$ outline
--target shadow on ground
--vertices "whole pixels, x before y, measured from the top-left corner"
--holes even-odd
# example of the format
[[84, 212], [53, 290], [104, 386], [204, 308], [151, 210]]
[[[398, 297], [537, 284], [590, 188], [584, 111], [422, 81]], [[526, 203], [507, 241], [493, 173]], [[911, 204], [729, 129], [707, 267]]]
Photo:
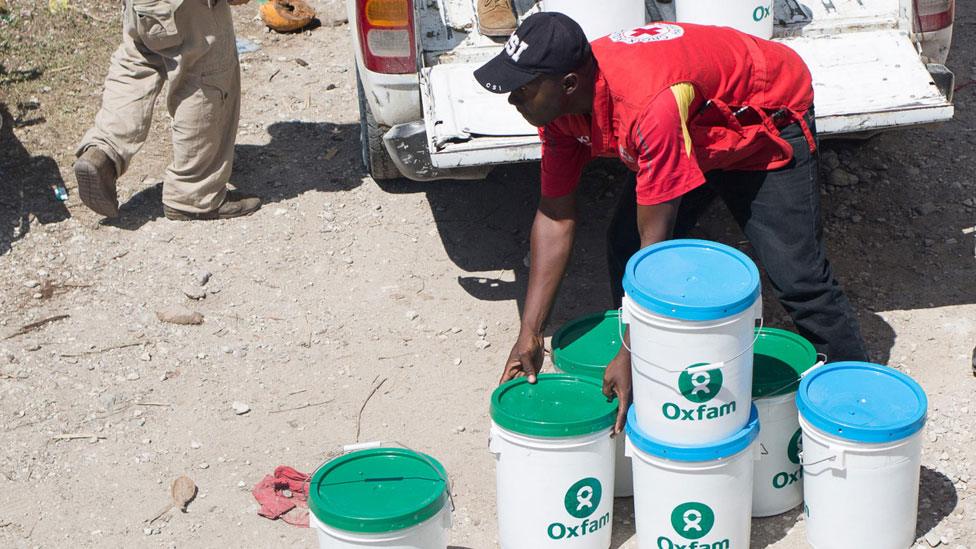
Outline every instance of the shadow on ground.
[[[278, 122], [268, 126], [269, 142], [264, 145], [236, 145], [235, 150], [235, 163], [230, 182], [241, 191], [259, 196], [265, 206], [296, 197], [308, 192], [339, 192], [351, 190], [361, 184], [364, 173], [359, 162], [359, 125], [300, 122]], [[163, 183], [156, 183], [136, 193], [120, 207], [120, 217], [102, 222], [127, 230], [136, 230], [145, 224], [163, 215], [161, 200]]]
[[918, 519], [916, 529], [916, 538], [923, 537], [954, 511], [958, 503], [958, 495], [951, 480], [943, 474], [926, 466], [922, 466], [921, 471], [919, 499]]
[[55, 197], [54, 190], [57, 186], [64, 187], [64, 182], [57, 164], [53, 158], [46, 156], [33, 156], [14, 134], [15, 125], [19, 127], [42, 123], [44, 119], [31, 116], [33, 109], [30, 105], [19, 105], [15, 117], [6, 104], [0, 102], [0, 256], [7, 253], [15, 241], [24, 237], [31, 229], [34, 221], [44, 225], [62, 221], [70, 217], [66, 205]]

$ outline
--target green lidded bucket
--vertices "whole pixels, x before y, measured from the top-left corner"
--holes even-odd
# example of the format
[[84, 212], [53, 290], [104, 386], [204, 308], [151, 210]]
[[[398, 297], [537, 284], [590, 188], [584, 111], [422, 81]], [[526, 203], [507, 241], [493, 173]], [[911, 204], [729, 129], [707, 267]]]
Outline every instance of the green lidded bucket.
[[[492, 393], [490, 411], [492, 421], [489, 439], [489, 450], [495, 457], [498, 534], [498, 545], [506, 549], [572, 547], [596, 549], [610, 547], [611, 540], [614, 488], [614, 442], [608, 434], [616, 418], [617, 403], [608, 401], [602, 393], [602, 382], [592, 378], [567, 374], [542, 374], [537, 377], [537, 383], [531, 385], [525, 377], [515, 379], [500, 386]], [[582, 530], [588, 536], [582, 541], [566, 540], [575, 527], [578, 536], [581, 524], [589, 524]]]
[[802, 478], [800, 459], [802, 440], [795, 395], [803, 375], [818, 365], [818, 355], [812, 344], [800, 335], [784, 330], [764, 327], [756, 330], [756, 342], [754, 348], [753, 385], [753, 399], [759, 414], [761, 429], [758, 439], [764, 451], [754, 468], [752, 507], [752, 517], [765, 517], [777, 515], [794, 508], [803, 501]]
[[[317, 470], [310, 481], [308, 505], [316, 520], [326, 527], [318, 530], [323, 546], [332, 546], [322, 537], [331, 538], [338, 536], [339, 547], [360, 546], [349, 541], [361, 538], [362, 546], [368, 547], [370, 536], [404, 530], [423, 524], [445, 510], [449, 500], [447, 474], [442, 465], [430, 456], [402, 448], [374, 448], [350, 453], [330, 461]], [[441, 533], [442, 525], [433, 523], [429, 532], [414, 532], [412, 536], [421, 536], [425, 539], [446, 539], [446, 533]], [[340, 535], [329, 530], [339, 530]]]
[[588, 435], [610, 428], [616, 420], [617, 402], [609, 402], [602, 392], [602, 383], [591, 378], [565, 374], [543, 374], [537, 377], [537, 384], [529, 384], [527, 378], [517, 378], [498, 387], [492, 394], [490, 411], [492, 420], [501, 428], [514, 433], [531, 437], [554, 438]]
[[817, 352], [811, 343], [801, 336], [785, 330], [764, 327], [756, 329], [757, 338], [754, 347], [753, 386], [752, 398], [757, 399], [778, 396], [795, 392], [803, 374], [818, 362]]
[[620, 314], [619, 310], [611, 310], [605, 312], [593, 314], [569, 321], [554, 334], [551, 341], [553, 364], [561, 372], [602, 379], [606, 367], [618, 353], [621, 347], [620, 328], [619, 320]]

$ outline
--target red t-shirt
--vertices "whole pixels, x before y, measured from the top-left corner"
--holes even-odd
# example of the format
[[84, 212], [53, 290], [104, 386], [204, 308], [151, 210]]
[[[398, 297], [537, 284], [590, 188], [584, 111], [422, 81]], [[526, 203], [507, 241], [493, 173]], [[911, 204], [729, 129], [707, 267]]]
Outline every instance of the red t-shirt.
[[[813, 102], [811, 76], [801, 58], [788, 47], [727, 28], [670, 23], [655, 23], [629, 31], [622, 31], [594, 41], [591, 45], [598, 64], [592, 114], [561, 116], [539, 131], [542, 142], [542, 196], [556, 197], [574, 193], [584, 165], [595, 157], [618, 157], [637, 174], [637, 204], [654, 205], [676, 198], [705, 183], [704, 173], [713, 169], [736, 170], [775, 169], [789, 163], [793, 151], [779, 136], [769, 113], [775, 112], [783, 120], [800, 122]], [[742, 127], [733, 113], [748, 111], [761, 119], [759, 126]], [[807, 130], [811, 151], [815, 146]]]

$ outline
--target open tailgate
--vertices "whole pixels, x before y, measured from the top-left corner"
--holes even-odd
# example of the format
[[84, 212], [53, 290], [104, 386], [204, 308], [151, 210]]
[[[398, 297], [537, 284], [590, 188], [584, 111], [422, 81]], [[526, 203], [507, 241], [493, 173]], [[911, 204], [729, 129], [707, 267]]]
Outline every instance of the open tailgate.
[[[818, 131], [821, 135], [847, 134], [945, 121], [953, 117], [953, 107], [950, 99], [940, 91], [906, 33], [896, 29], [878, 29], [827, 34], [776, 38], [801, 54], [813, 74]], [[428, 143], [432, 164], [439, 169], [537, 160], [540, 156], [538, 134], [507, 101], [507, 95], [487, 92], [475, 80], [472, 73], [480, 63], [446, 63], [423, 69], [421, 73], [421, 89]]]
[[813, 75], [818, 130], [821, 135], [854, 133], [945, 121], [953, 117], [953, 106], [949, 98], [941, 92], [906, 33], [893, 29], [777, 39], [802, 55]]

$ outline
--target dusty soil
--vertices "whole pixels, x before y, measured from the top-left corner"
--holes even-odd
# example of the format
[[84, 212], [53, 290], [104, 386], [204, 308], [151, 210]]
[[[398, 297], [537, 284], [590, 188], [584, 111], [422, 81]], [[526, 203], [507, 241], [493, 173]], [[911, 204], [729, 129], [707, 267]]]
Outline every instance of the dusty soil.
[[[73, 146], [94, 116], [104, 75], [119, 32], [114, 0], [73, 2], [68, 10], [51, 15], [41, 1], [9, 0], [9, 13], [0, 17], [0, 99], [4, 116], [0, 175], [0, 380], [0, 547], [116, 547], [315, 546], [313, 533], [259, 517], [249, 488], [281, 463], [311, 472], [342, 444], [371, 440], [395, 441], [438, 457], [451, 474], [456, 504], [453, 545], [479, 549], [495, 546], [493, 465], [487, 450], [487, 401], [514, 337], [525, 281], [528, 228], [537, 198], [537, 166], [512, 166], [496, 170], [485, 182], [375, 183], [360, 169], [355, 79], [345, 25], [280, 36], [265, 33], [252, 4], [236, 10], [238, 36], [261, 42], [259, 51], [244, 55], [244, 99], [234, 184], [265, 199], [264, 209], [248, 219], [189, 224], [161, 218], [159, 176], [170, 154], [166, 115], [160, 109], [147, 145], [121, 180], [123, 211], [119, 221], [103, 222], [79, 203], [71, 167]], [[972, 424], [976, 415], [972, 356], [976, 335], [976, 265], [974, 261], [974, 86], [963, 86], [956, 95], [957, 118], [944, 126], [885, 134], [864, 144], [828, 143], [824, 158], [860, 181], [841, 187], [826, 185], [823, 196], [831, 259], [856, 306], [874, 358], [911, 374], [927, 389], [931, 412], [925, 439], [918, 535], [923, 546], [976, 547]], [[585, 216], [572, 266], [551, 321], [552, 331], [570, 318], [607, 307], [608, 300], [602, 237], [622, 172], [609, 164], [588, 170], [581, 203]], [[951, 66], [961, 86], [975, 78], [976, 7], [959, 2]], [[754, 522], [754, 547], [803, 547], [803, 519], [795, 512]], [[185, 473], [200, 487], [188, 511], [146, 524], [170, 499], [170, 482]], [[746, 247], [722, 208], [716, 208], [701, 235]], [[634, 547], [632, 502], [617, 501], [614, 547]], [[156, 309], [184, 305], [206, 317], [199, 327], [159, 323]], [[769, 324], [790, 327], [782, 309], [768, 301]], [[51, 188], [62, 182], [68, 187], [68, 202], [56, 201]], [[59, 315], [68, 316], [17, 335], [18, 328]], [[205, 272], [211, 274], [200, 301], [190, 300]], [[375, 385], [385, 380], [360, 417], [359, 409]]]

